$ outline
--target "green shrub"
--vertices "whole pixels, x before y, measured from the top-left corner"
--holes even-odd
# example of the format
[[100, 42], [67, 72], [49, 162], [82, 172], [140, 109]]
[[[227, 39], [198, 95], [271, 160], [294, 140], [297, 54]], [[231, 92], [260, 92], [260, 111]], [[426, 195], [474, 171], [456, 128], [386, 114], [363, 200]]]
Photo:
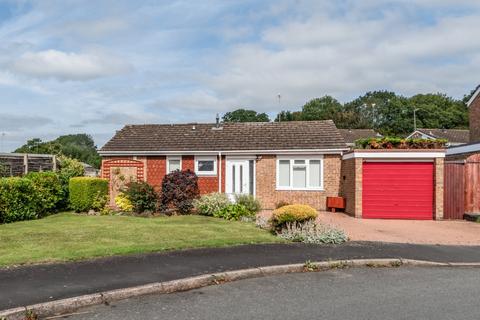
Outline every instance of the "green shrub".
[[248, 194], [241, 194], [235, 196], [235, 203], [245, 206], [246, 209], [251, 212], [252, 216], [258, 213], [261, 209], [261, 205], [259, 201], [253, 196]]
[[15, 177], [17, 178], [0, 178], [0, 223], [6, 223], [25, 220], [34, 219], [38, 217], [39, 209], [40, 208], [39, 204], [40, 202], [33, 182], [28, 179]]
[[252, 213], [244, 206], [239, 204], [230, 204], [221, 210], [216, 212], [215, 212], [213, 216], [215, 217], [222, 218], [228, 220], [238, 220], [243, 217], [251, 217]]
[[158, 200], [158, 196], [152, 186], [145, 182], [130, 182], [122, 192], [128, 200], [129, 200], [133, 207], [133, 211], [137, 213], [141, 213], [147, 211], [156, 211]]
[[217, 212], [222, 210], [226, 207], [231, 204], [231, 203], [227, 195], [223, 193], [212, 193], [201, 196], [199, 199], [194, 200], [193, 204], [198, 214], [203, 215], [209, 216], [213, 216]]
[[84, 175], [84, 167], [81, 162], [75, 159], [70, 158], [65, 156], [58, 156], [59, 166], [59, 170], [56, 172], [59, 178], [62, 185], [63, 194], [63, 198], [58, 205], [59, 209], [67, 209], [69, 205], [69, 187], [70, 179], [74, 177], [79, 177]]
[[96, 208], [98, 199], [102, 197], [106, 197], [108, 194], [109, 185], [108, 184], [108, 180], [99, 178], [91, 177], [75, 177], [70, 179], [69, 186], [69, 195], [70, 207], [77, 212], [83, 212], [88, 211], [92, 209], [102, 209], [100, 208]]
[[303, 222], [309, 220], [314, 220], [318, 214], [316, 210], [310, 206], [306, 205], [294, 204], [293, 205], [289, 205], [278, 208], [273, 211], [272, 219], [272, 223], [275, 228], [280, 228], [284, 226], [288, 222]]
[[50, 213], [56, 211], [58, 205], [63, 198], [64, 194], [61, 182], [57, 174], [53, 172], [33, 172], [26, 175], [25, 178], [33, 182], [34, 187], [34, 191], [37, 197], [37, 202], [38, 214], [40, 218]]

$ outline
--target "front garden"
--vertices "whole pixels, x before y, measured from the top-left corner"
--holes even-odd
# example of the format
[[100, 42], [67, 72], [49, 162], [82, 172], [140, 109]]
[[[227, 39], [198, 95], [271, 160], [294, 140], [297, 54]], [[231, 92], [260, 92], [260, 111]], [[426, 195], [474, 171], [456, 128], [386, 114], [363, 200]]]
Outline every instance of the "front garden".
[[[261, 209], [259, 201], [250, 195], [238, 195], [233, 201], [225, 194], [215, 193], [199, 196], [197, 175], [190, 171], [175, 171], [164, 176], [161, 190], [157, 191], [144, 181], [125, 181], [115, 196], [115, 205], [110, 205], [108, 181], [104, 179], [80, 176], [77, 163], [66, 161], [59, 172], [45, 172], [35, 173], [19, 178], [0, 178], [0, 266], [58, 261], [66, 261], [105, 256], [205, 247], [218, 247], [244, 244], [269, 243], [292, 241], [308, 243], [341, 243], [347, 240], [344, 232], [315, 223], [318, 212], [309, 206], [281, 202], [270, 217], [257, 216]], [[67, 210], [75, 211], [58, 213]]]

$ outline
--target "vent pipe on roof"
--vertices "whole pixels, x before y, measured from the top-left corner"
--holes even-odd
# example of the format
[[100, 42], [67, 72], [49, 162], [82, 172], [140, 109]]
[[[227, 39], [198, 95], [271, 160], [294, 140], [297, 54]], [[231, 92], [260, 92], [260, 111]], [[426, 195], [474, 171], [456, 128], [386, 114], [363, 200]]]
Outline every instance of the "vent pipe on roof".
[[220, 126], [220, 120], [219, 113], [217, 113], [216, 116], [216, 128], [219, 128]]

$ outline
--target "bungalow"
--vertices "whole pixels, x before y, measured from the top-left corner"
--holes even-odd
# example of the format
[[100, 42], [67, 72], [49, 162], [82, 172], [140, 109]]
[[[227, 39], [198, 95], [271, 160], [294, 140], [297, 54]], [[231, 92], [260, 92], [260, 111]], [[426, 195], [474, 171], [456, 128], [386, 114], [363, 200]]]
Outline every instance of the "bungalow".
[[128, 125], [118, 132], [100, 151], [102, 158], [102, 176], [110, 180], [111, 202], [122, 184], [129, 180], [143, 180], [159, 189], [166, 174], [174, 170], [192, 170], [197, 174], [201, 194], [216, 192], [226, 193], [230, 196], [237, 194], [251, 194], [261, 201], [264, 210], [273, 210], [281, 203], [298, 203], [307, 204], [321, 211], [327, 210], [327, 197], [342, 197], [346, 200], [345, 213], [361, 218], [430, 219], [443, 219], [443, 150], [349, 150], [341, 134], [332, 121], [324, 121], [203, 124]]
[[235, 123], [191, 124], [172, 124], [128, 125], [119, 131], [115, 135], [100, 151], [102, 158], [101, 176], [110, 180], [110, 193], [113, 198], [122, 182], [129, 179], [144, 180], [159, 190], [164, 175], [177, 169], [194, 171], [199, 178], [199, 187], [201, 194], [216, 192], [225, 192], [231, 196], [235, 194], [253, 194], [259, 199], [266, 210], [272, 210], [281, 202], [308, 204], [319, 210], [326, 210], [326, 196], [338, 196], [340, 192], [342, 154], [349, 150], [342, 136], [331, 119], [327, 121]]
[[469, 135], [470, 133], [468, 129], [431, 129], [419, 128], [406, 137], [409, 138], [434, 139], [445, 139], [448, 141], [447, 146], [456, 146], [465, 144], [469, 142]]

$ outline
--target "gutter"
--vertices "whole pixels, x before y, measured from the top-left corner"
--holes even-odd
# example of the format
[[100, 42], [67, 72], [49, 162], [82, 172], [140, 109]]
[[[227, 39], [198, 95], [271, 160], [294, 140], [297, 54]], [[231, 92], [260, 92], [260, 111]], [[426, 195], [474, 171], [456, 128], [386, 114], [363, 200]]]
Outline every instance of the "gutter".
[[333, 154], [341, 154], [344, 152], [349, 150], [349, 148], [336, 148], [332, 149], [295, 149], [273, 150], [200, 150], [196, 151], [190, 150], [161, 151], [144, 151], [140, 150], [136, 151], [99, 151], [98, 153], [102, 156], [130, 156], [167, 155], [210, 155], [221, 154], [225, 155], [268, 154], [310, 154], [314, 153]]

